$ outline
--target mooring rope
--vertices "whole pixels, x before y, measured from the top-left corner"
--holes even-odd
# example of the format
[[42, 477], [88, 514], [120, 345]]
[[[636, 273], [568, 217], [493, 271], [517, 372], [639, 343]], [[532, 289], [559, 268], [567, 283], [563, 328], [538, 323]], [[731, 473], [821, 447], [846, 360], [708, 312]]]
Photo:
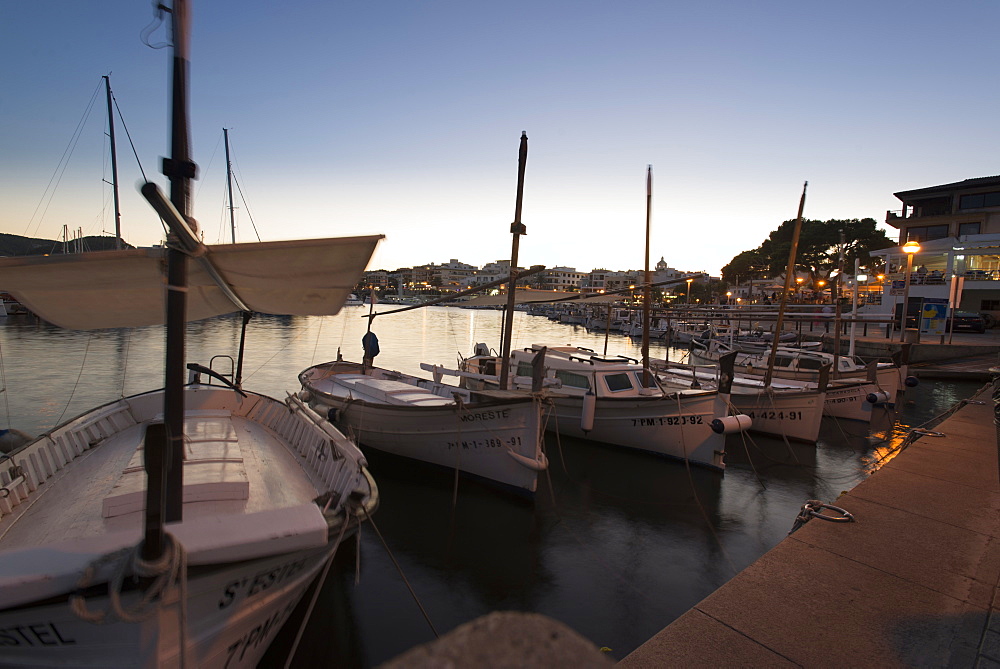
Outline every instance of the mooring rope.
[[371, 525], [387, 553], [404, 582], [411, 595], [436, 638], [440, 638], [440, 636], [416, 593], [411, 585], [402, 569], [370, 515], [365, 510], [364, 512], [367, 520]]
[[350, 514], [345, 506], [344, 517], [340, 533], [337, 538], [332, 551], [324, 566], [321, 576], [317, 582], [310, 601], [290, 649], [284, 667], [286, 669], [290, 668], [300, 642], [313, 611], [332, 564], [350, 523]]

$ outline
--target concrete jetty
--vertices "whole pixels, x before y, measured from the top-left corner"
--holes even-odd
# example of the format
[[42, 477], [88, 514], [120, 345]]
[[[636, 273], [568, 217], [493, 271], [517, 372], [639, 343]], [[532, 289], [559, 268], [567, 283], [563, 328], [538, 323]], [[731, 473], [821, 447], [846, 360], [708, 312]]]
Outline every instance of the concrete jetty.
[[866, 480], [831, 503], [851, 513], [856, 522], [836, 523], [813, 518], [742, 572], [618, 663], [622, 667], [804, 666], [809, 667], [879, 666], [1000, 667], [1000, 448], [993, 420], [994, 403], [986, 390], [935, 428], [939, 435], [921, 436]]

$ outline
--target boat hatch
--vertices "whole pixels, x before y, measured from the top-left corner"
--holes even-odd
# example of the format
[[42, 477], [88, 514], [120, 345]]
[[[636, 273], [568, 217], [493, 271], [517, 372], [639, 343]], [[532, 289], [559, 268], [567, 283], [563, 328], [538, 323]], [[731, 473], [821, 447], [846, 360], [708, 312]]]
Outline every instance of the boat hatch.
[[[184, 430], [185, 455], [183, 499], [185, 503], [199, 501], [245, 500], [249, 497], [249, 484], [235, 427], [229, 411], [191, 411], [186, 414]], [[110, 492], [103, 500], [102, 517], [109, 518], [143, 510], [145, 504], [146, 474], [144, 468], [144, 447], [140, 444]], [[121, 436], [141, 439], [144, 431], [136, 427]]]
[[337, 383], [351, 392], [353, 399], [368, 400], [397, 405], [422, 406], [445, 406], [454, 404], [454, 400], [447, 398], [441, 397], [428, 390], [399, 381], [384, 379], [374, 379], [370, 377], [361, 375], [338, 375], [333, 378]]

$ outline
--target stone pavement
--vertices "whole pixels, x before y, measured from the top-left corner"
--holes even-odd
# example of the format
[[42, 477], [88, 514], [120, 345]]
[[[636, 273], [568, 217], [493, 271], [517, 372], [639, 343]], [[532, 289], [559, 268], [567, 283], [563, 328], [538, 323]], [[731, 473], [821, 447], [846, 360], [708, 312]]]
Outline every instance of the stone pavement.
[[812, 519], [745, 570], [618, 663], [622, 667], [800, 666], [805, 667], [975, 667], [1000, 669], [1000, 602], [997, 583], [1000, 576], [1000, 453], [989, 391], [976, 398], [983, 404], [967, 404], [934, 429], [945, 436], [922, 436], [884, 465], [877, 473], [835, 501], [825, 500], [852, 513], [857, 522], [837, 523]]

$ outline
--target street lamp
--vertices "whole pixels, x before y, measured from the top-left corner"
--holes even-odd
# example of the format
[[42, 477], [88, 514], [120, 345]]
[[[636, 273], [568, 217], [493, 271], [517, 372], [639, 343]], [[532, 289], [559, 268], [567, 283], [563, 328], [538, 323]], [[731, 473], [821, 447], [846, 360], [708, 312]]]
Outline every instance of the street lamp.
[[693, 280], [693, 278], [690, 278], [686, 279], [687, 286], [686, 301], [687, 304], [690, 304], [690, 299], [691, 287]]
[[900, 320], [900, 336], [899, 340], [902, 344], [905, 338], [905, 327], [908, 308], [908, 300], [912, 268], [914, 254], [920, 251], [921, 247], [917, 242], [912, 240], [907, 242], [901, 247], [903, 252], [907, 254], [907, 261], [904, 280], [904, 289]]
[[802, 302], [802, 294], [801, 290], [804, 279], [798, 276], [795, 280], [797, 284], [798, 302]]

